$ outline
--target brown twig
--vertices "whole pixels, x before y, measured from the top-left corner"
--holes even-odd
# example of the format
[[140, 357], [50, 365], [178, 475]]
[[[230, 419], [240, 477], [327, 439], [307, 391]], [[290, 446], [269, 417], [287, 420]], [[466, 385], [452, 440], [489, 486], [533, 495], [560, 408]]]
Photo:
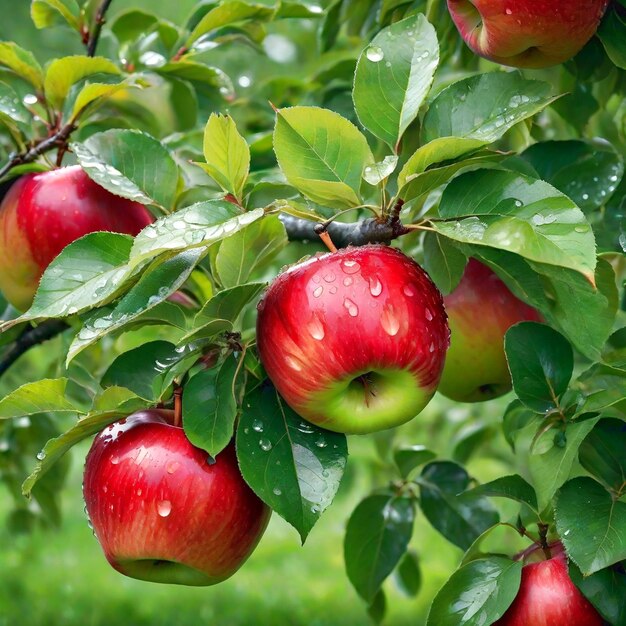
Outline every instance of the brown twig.
[[89, 36], [87, 44], [87, 56], [93, 57], [96, 51], [102, 27], [106, 21], [105, 16], [108, 9], [112, 1], [113, 0], [102, 0], [102, 1], [96, 12], [95, 21], [93, 29]]
[[28, 327], [15, 341], [13, 346], [4, 356], [0, 362], [0, 376], [2, 376], [17, 360], [23, 354], [33, 347], [46, 341], [53, 338], [68, 328], [68, 326], [65, 322], [58, 320], [49, 320], [36, 327]]
[[183, 390], [182, 386], [177, 386], [174, 390], [174, 426], [178, 427], [182, 427], [182, 398]]

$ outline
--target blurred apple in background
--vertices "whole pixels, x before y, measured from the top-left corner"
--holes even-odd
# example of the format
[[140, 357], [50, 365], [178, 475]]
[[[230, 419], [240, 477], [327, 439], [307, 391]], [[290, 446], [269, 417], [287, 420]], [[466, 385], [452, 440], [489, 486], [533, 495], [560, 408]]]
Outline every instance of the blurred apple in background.
[[153, 409], [138, 412], [108, 427], [96, 437], [86, 460], [83, 487], [86, 508], [94, 531], [110, 564], [125, 575], [147, 581], [200, 586], [216, 584], [231, 576], [244, 562], [255, 548], [267, 525], [271, 511], [248, 487], [240, 473], [233, 443], [213, 460], [205, 451], [192, 446], [181, 427], [173, 425], [174, 411]]
[[135, 235], [153, 221], [153, 217], [143, 205], [112, 194], [91, 180], [80, 166], [71, 166], [41, 173], [24, 175], [14, 183], [0, 205], [0, 288], [9, 302], [19, 309], [24, 310], [30, 306], [43, 271], [65, 246], [86, 234], [97, 231], [107, 231]]
[[441, 295], [428, 276], [416, 263], [396, 249], [381, 245], [369, 245], [361, 247], [351, 247], [310, 259], [285, 271], [271, 284], [259, 305], [257, 324], [257, 344], [261, 360], [270, 378], [286, 402], [302, 417], [329, 430], [346, 433], [369, 433], [402, 424], [417, 415], [431, 399], [439, 381], [449, 341], [449, 332]]
[[477, 54], [495, 62], [516, 67], [541, 68], [559, 64], [575, 56], [593, 36], [608, 4], [608, 0], [499, 0], [448, 0], [448, 5], [452, 18], [465, 42]]
[[440, 393], [451, 399], [464, 402], [475, 402], [488, 400], [502, 395], [511, 390], [511, 381], [504, 350], [504, 335], [511, 326], [522, 321], [542, 321], [540, 314], [513, 295], [507, 287], [493, 271], [475, 259], [470, 259], [459, 284], [450, 294], [443, 298], [451, 331], [451, 342], [439, 388]]

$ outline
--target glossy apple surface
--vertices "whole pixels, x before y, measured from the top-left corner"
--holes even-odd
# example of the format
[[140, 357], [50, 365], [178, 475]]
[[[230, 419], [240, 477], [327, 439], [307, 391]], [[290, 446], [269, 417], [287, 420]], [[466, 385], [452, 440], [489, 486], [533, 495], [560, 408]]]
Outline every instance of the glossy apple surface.
[[249, 488], [240, 474], [233, 444], [221, 452], [214, 461], [206, 453], [190, 444], [182, 428], [173, 426], [173, 411], [155, 409], [136, 413], [126, 419], [111, 425], [96, 437], [86, 460], [83, 487], [86, 508], [94, 531], [110, 564], [122, 574], [147, 581], [200, 586], [216, 584], [231, 576], [249, 556], [262, 536], [270, 516], [270, 510]]
[[448, 5], [452, 18], [465, 42], [475, 53], [495, 62], [516, 67], [541, 68], [559, 64], [575, 56], [595, 33], [609, 0], [487, 0], [448, 0]]
[[367, 433], [396, 426], [409, 420], [419, 413], [432, 397], [439, 381], [449, 340], [449, 332], [441, 295], [428, 276], [417, 264], [396, 249], [380, 245], [347, 248], [315, 257], [284, 272], [271, 284], [259, 305], [257, 323], [257, 344], [261, 360], [270, 378], [287, 403], [302, 417], [329, 430], [347, 433]]
[[522, 321], [542, 321], [540, 314], [533, 308], [516, 298], [492, 270], [474, 259], [470, 259], [460, 282], [453, 292], [443, 298], [451, 331], [451, 342], [439, 388], [440, 393], [451, 399], [463, 402], [476, 402], [488, 400], [502, 395], [511, 390], [511, 381], [504, 350], [504, 335], [511, 326]]
[[153, 217], [143, 205], [112, 194], [92, 181], [78, 165], [41, 173], [25, 175], [13, 184], [0, 205], [0, 289], [16, 308], [23, 310], [29, 307], [43, 271], [65, 246], [86, 234], [97, 231], [107, 231], [135, 235], [153, 221]]
[[525, 564], [522, 569], [521, 586], [513, 603], [502, 618], [496, 622], [493, 626], [603, 626], [603, 620], [594, 608], [573, 583], [569, 576], [566, 557], [560, 544], [552, 546], [552, 559]]

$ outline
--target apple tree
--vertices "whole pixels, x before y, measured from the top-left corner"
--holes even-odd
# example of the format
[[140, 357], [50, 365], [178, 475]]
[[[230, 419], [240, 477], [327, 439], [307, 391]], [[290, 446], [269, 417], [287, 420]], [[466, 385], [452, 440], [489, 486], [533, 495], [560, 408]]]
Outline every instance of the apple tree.
[[[85, 481], [85, 497], [96, 533], [111, 563], [125, 573], [152, 581], [211, 585], [226, 576], [208, 574], [216, 547], [181, 554], [156, 535], [170, 516], [169, 499], [185, 493], [206, 515], [241, 520], [250, 514], [250, 533], [226, 556], [241, 564], [263, 532], [269, 508], [290, 523], [303, 543], [340, 488], [352, 437], [369, 437], [377, 452], [372, 491], [364, 492], [345, 525], [345, 572], [375, 622], [385, 622], [387, 582], [394, 577], [409, 596], [419, 593], [421, 572], [429, 567], [410, 546], [418, 514], [460, 551], [459, 565], [431, 602], [428, 626], [553, 623], [626, 625], [626, 345], [624, 283], [626, 276], [626, 1], [545, 3], [474, 0], [336, 0], [319, 5], [299, 0], [203, 0], [177, 22], [107, 0], [31, 0], [35, 27], [63, 33], [67, 53], [41, 62], [18, 41], [0, 41], [0, 290], [0, 478], [14, 496], [13, 527], [61, 522], [58, 494], [67, 474], [67, 454], [76, 443], [97, 436], [91, 454], [131, 472], [150, 468], [172, 496], [150, 495], [141, 526], [164, 554], [123, 535], [134, 525], [132, 493], [118, 495], [124, 514], [108, 514], [92, 491], [126, 484], [120, 475], [97, 466]], [[201, 471], [173, 484], [172, 455], [184, 455], [241, 496], [241, 503], [224, 504], [219, 489], [186, 493]], [[509, 470], [480, 483], [468, 467], [475, 458], [496, 458]], [[121, 567], [119, 558], [155, 561]]]

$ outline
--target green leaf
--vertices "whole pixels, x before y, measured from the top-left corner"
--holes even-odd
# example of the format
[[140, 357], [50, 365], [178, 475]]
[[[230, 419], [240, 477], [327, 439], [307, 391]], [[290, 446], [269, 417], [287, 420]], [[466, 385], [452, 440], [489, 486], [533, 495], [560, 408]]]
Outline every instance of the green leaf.
[[190, 48], [198, 39], [214, 30], [234, 23], [252, 19], [259, 20], [267, 20], [274, 14], [274, 8], [261, 4], [254, 4], [237, 0], [233, 0], [220, 4], [208, 12], [198, 23], [188, 37], [185, 43], [185, 47]]
[[135, 320], [142, 314], [165, 300], [173, 293], [182, 286], [203, 255], [205, 250], [192, 249], [175, 256], [148, 269], [137, 282], [111, 310], [99, 310], [87, 319], [69, 347], [67, 358], [67, 364], [80, 352], [100, 339], [104, 336], [129, 324]]
[[42, 92], [44, 83], [44, 75], [41, 67], [32, 53], [24, 49], [12, 42], [0, 42], [0, 66], [5, 66], [11, 70], [17, 75], [31, 84], [37, 91]]
[[363, 174], [363, 179], [371, 185], [376, 186], [386, 179], [392, 174], [396, 167], [398, 162], [398, 157], [395, 155], [389, 155], [381, 161], [365, 167]]
[[79, 14], [80, 10], [76, 0], [32, 0], [30, 9], [31, 17], [35, 25], [39, 29], [47, 28], [54, 25], [59, 22], [66, 23], [75, 30], [80, 30], [79, 21]]
[[607, 418], [599, 421], [583, 441], [579, 449], [579, 460], [582, 466], [595, 478], [604, 484], [606, 488], [616, 493], [621, 493], [626, 485], [626, 422], [613, 418]]
[[545, 82], [524, 79], [520, 72], [490, 72], [469, 77], [454, 83], [442, 91], [430, 105], [423, 122], [422, 139], [425, 143], [440, 137], [465, 137], [491, 143], [503, 136], [505, 132], [521, 121], [533, 116], [551, 103], [555, 98], [550, 95], [551, 86]]
[[44, 83], [45, 96], [49, 103], [57, 110], [61, 109], [72, 85], [85, 78], [93, 75], [102, 73], [119, 75], [121, 72], [118, 67], [109, 60], [103, 57], [91, 57], [78, 55], [54, 59], [47, 68]]
[[297, 106], [278, 110], [274, 135], [274, 147], [279, 165], [288, 182], [305, 196], [317, 203], [335, 209], [355, 207], [361, 204], [360, 189], [364, 167], [375, 161], [365, 138], [353, 124], [335, 112], [315, 107]]
[[61, 412], [82, 413], [81, 409], [65, 398], [65, 393], [68, 382], [67, 377], [57, 379], [45, 379], [25, 384], [7, 395], [0, 400], [0, 420], [31, 415], [44, 412]]
[[544, 510], [549, 504], [557, 490], [561, 487], [570, 476], [578, 455], [581, 443], [593, 428], [599, 419], [598, 417], [568, 424], [564, 432], [564, 445], [557, 445], [555, 441], [555, 430], [551, 429], [540, 438], [535, 446], [536, 450], [543, 450], [543, 445], [550, 445], [549, 449], [541, 454], [531, 453], [527, 461], [530, 473], [537, 495], [540, 512]]
[[356, 112], [361, 123], [376, 136], [384, 141], [397, 152], [400, 139], [411, 123], [416, 119], [419, 110], [430, 89], [439, 60], [439, 47], [435, 30], [422, 14], [417, 14], [393, 24], [380, 32], [360, 55], [355, 74], [353, 95]]
[[235, 420], [237, 413], [237, 404], [235, 394], [238, 360], [231, 354], [222, 362], [210, 369], [202, 370], [192, 377], [185, 386], [183, 396], [183, 425], [187, 436], [193, 445], [206, 450], [213, 458], [226, 447], [233, 437]]
[[482, 626], [493, 623], [502, 617], [515, 598], [520, 587], [522, 564], [502, 557], [493, 556], [470, 562], [457, 570], [438, 593], [433, 602], [427, 620], [427, 626]]
[[566, 391], [573, 372], [573, 352], [569, 343], [560, 333], [546, 325], [533, 322], [522, 322], [510, 328], [505, 335], [505, 351], [514, 389], [520, 400], [529, 408], [538, 412], [545, 412], [557, 407], [560, 396]]
[[424, 238], [424, 267], [443, 295], [451, 293], [461, 280], [467, 261], [467, 257], [445, 237], [440, 236], [436, 233], [427, 232]]
[[610, 624], [626, 624], [626, 576], [619, 570], [619, 566], [611, 568], [603, 569], [590, 576], [584, 577], [577, 566], [570, 560], [569, 567], [569, 576], [575, 584], [606, 620]]
[[396, 580], [400, 588], [404, 594], [410, 597], [414, 597], [419, 593], [422, 583], [422, 577], [418, 555], [413, 551], [409, 549], [402, 558], [396, 570]]
[[435, 459], [437, 455], [432, 451], [421, 445], [413, 445], [413, 446], [401, 448], [394, 451], [394, 460], [403, 478], [407, 479], [412, 472], [418, 467]]
[[371, 603], [387, 577], [395, 568], [405, 553], [412, 534], [415, 516], [415, 504], [409, 497], [387, 494], [369, 496], [358, 504], [348, 521], [344, 543], [344, 557], [348, 577], [356, 590], [365, 601]]
[[39, 461], [31, 474], [27, 477], [22, 486], [23, 496], [30, 497], [31, 492], [38, 482], [63, 455], [75, 445], [84, 439], [99, 432], [107, 426], [138, 409], [145, 408], [145, 401], [127, 395], [125, 401], [114, 409], [110, 410], [91, 412], [80, 420], [66, 432], [55, 438], [48, 441], [38, 456]]
[[143, 85], [139, 81], [129, 77], [129, 78], [116, 84], [100, 83], [92, 83], [84, 85], [78, 94], [74, 102], [72, 110], [72, 119], [76, 120], [84, 114], [88, 108], [90, 112], [103, 103], [107, 99], [119, 92], [135, 88], [141, 88]]
[[468, 492], [477, 496], [500, 497], [517, 501], [526, 504], [533, 510], [537, 512], [538, 507], [536, 494], [534, 489], [527, 481], [517, 474], [504, 476], [473, 488]]
[[98, 232], [88, 234], [68, 245], [51, 263], [45, 270], [31, 308], [19, 319], [30, 320], [43, 318], [62, 317], [79, 313], [111, 300], [129, 275], [127, 263], [133, 240], [131, 236], [115, 233]]
[[256, 269], [262, 267], [276, 256], [288, 243], [287, 234], [284, 226], [278, 216], [270, 215], [249, 225], [223, 240], [221, 244], [215, 260], [215, 266], [221, 282], [224, 287], [233, 287], [244, 283], [249, 279]]
[[568, 196], [585, 212], [593, 211], [606, 203], [616, 189], [624, 174], [624, 161], [611, 145], [604, 141], [588, 142], [576, 140], [552, 141], [536, 143], [520, 155], [532, 164], [540, 177]]
[[298, 531], [303, 542], [323, 511], [330, 505], [335, 495], [344, 471], [347, 459], [347, 445], [345, 435], [330, 432], [303, 421], [280, 398], [272, 387], [266, 384], [246, 396], [237, 430], [237, 452], [240, 468], [245, 480], [259, 497]]
[[183, 59], [177, 62], [169, 63], [154, 69], [158, 73], [169, 77], [171, 76], [194, 83], [201, 90], [213, 92], [217, 91], [223, 98], [232, 100], [235, 96], [234, 88], [231, 80], [225, 72], [218, 68], [205, 65], [204, 64]]
[[599, 38], [612, 62], [618, 67], [622, 69], [626, 69], [626, 21], [618, 12], [618, 6], [609, 6], [605, 16], [599, 26], [597, 33]]
[[203, 150], [206, 164], [199, 164], [226, 192], [230, 192], [240, 201], [242, 200], [243, 188], [249, 173], [250, 163], [250, 151], [247, 143], [237, 130], [236, 124], [230, 116], [212, 113], [206, 126], [204, 134]]
[[178, 185], [178, 168], [168, 151], [159, 141], [148, 135], [139, 131], [114, 129], [93, 135], [83, 142], [70, 144], [81, 166], [94, 181], [112, 193], [145, 204], [157, 204], [170, 211], [173, 207]]
[[264, 216], [264, 209], [257, 209], [243, 214], [238, 206], [222, 200], [214, 200], [195, 204], [159, 219], [139, 233], [135, 240], [131, 253], [131, 260], [133, 265], [164, 252], [171, 252], [197, 247], [206, 247], [232, 234]]
[[387, 602], [384, 590], [381, 589], [374, 597], [374, 598], [367, 608], [368, 617], [376, 624], [380, 624], [383, 622], [387, 609]]
[[576, 386], [582, 392], [584, 399], [577, 407], [577, 413], [600, 411], [619, 403], [626, 397], [626, 373], [624, 369], [612, 367], [598, 362], [581, 374], [577, 381]]
[[577, 477], [569, 481], [560, 489], [556, 504], [556, 527], [569, 556], [578, 566], [586, 577], [604, 568], [626, 559], [626, 503], [612, 498], [610, 494], [598, 483], [590, 477]]
[[424, 514], [433, 527], [451, 542], [465, 550], [485, 531], [499, 521], [498, 514], [486, 498], [474, 496], [470, 493], [465, 493], [470, 484], [470, 478], [466, 471], [458, 464], [446, 461], [438, 461], [427, 464], [416, 481], [420, 486], [420, 505]]
[[265, 286], [265, 283], [249, 283], [221, 291], [207, 301], [203, 307], [197, 314], [194, 320], [192, 329], [180, 342], [186, 342], [192, 340], [211, 337], [225, 331], [232, 331], [236, 321], [245, 306], [255, 299]]
[[582, 212], [570, 199], [543, 181], [532, 179], [513, 172], [488, 170], [464, 173], [452, 181], [446, 188], [441, 199], [439, 210], [441, 217], [450, 220], [445, 222], [433, 221], [433, 227], [442, 234], [460, 242], [506, 250], [518, 254], [531, 261], [572, 269], [581, 273], [593, 284], [596, 264], [595, 245], [593, 233]]
[[413, 154], [406, 162], [398, 176], [398, 187], [402, 188], [415, 176], [423, 173], [434, 165], [446, 161], [455, 160], [470, 153], [474, 152], [486, 144], [483, 140], [459, 137], [439, 137], [420, 147]]

